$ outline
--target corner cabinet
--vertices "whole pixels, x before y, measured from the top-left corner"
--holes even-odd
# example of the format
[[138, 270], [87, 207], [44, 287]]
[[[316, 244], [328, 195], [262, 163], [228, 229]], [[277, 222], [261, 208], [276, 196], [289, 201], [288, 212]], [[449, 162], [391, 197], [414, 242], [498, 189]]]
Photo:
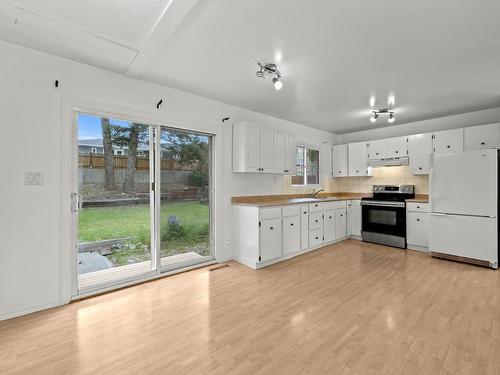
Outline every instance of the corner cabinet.
[[295, 136], [284, 130], [265, 126], [246, 121], [243, 121], [233, 125], [233, 139], [232, 156], [233, 172], [265, 173], [288, 174], [293, 173], [295, 165], [295, 153], [296, 143]]
[[333, 146], [332, 153], [332, 159], [333, 157], [332, 164], [333, 168], [332, 169], [332, 173], [333, 177], [348, 177], [348, 149], [346, 144], [342, 144], [344, 145], [339, 145]]
[[409, 136], [408, 149], [409, 163], [410, 169], [412, 174], [417, 175], [425, 175], [430, 173], [430, 167], [431, 155], [433, 151], [432, 134], [430, 133], [421, 134], [413, 135]]
[[233, 205], [233, 234], [232, 238], [234, 257], [237, 261], [254, 269], [263, 267], [301, 254], [347, 238], [347, 220], [346, 201], [329, 201], [298, 205], [294, 204], [281, 206], [264, 207], [241, 205]]

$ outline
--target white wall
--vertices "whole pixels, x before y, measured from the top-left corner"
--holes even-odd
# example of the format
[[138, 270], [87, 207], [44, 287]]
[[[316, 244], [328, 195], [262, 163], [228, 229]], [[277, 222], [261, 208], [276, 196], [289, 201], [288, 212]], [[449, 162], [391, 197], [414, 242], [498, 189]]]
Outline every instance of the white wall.
[[[125, 77], [121, 75], [6, 43], [0, 41], [0, 123], [2, 143], [2, 160], [0, 170], [0, 319], [22, 314], [66, 302], [70, 288], [69, 258], [70, 248], [70, 184], [72, 180], [70, 164], [71, 121], [64, 110], [66, 102], [111, 109], [110, 113], [120, 111], [149, 120], [217, 133], [215, 166], [218, 171], [217, 255], [219, 259], [231, 258], [231, 250], [225, 239], [231, 239], [231, 208], [230, 197], [234, 195], [269, 194], [282, 192], [282, 177], [272, 175], [236, 174], [231, 173], [231, 128], [229, 123], [221, 125], [221, 119], [229, 115], [232, 123], [244, 119], [293, 131], [302, 142], [321, 146], [324, 140], [330, 142], [322, 148], [327, 151], [336, 138], [332, 134], [150, 83]], [[44, 186], [24, 186], [25, 171], [41, 171], [44, 175]], [[330, 168], [330, 157], [322, 157], [322, 174], [326, 177]], [[164, 103], [161, 111], [156, 110], [155, 105], [161, 97]], [[62, 83], [58, 90], [52, 86], [56, 78]]]
[[[500, 107], [498, 108], [490, 109], [448, 116], [421, 121], [392, 126], [381, 128], [337, 135], [336, 140], [337, 144], [342, 144], [361, 141], [365, 141], [400, 136], [457, 128], [491, 123], [500, 122]], [[378, 121], [383, 121], [383, 118]]]

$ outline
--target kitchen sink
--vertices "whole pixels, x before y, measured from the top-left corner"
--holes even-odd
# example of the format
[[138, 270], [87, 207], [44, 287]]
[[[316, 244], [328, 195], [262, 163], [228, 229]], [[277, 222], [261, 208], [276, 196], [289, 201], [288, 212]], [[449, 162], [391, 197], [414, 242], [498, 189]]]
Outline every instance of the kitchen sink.
[[311, 198], [308, 197], [304, 198], [298, 198], [290, 199], [289, 202], [294, 203], [309, 203], [322, 201], [337, 200], [337, 198], [335, 197], [317, 198]]

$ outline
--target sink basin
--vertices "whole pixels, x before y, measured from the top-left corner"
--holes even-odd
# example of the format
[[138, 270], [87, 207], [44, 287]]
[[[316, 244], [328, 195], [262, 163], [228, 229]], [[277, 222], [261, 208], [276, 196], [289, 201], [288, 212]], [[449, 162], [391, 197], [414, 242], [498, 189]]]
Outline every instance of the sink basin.
[[305, 197], [307, 198], [298, 198], [290, 199], [289, 202], [294, 203], [306, 203], [322, 201], [326, 201], [337, 200], [337, 198], [335, 197], [316, 198], [311, 198]]
[[293, 199], [289, 199], [289, 202], [296, 203], [303, 203], [316, 202], [321, 201], [324, 199], [314, 198], [295, 198]]

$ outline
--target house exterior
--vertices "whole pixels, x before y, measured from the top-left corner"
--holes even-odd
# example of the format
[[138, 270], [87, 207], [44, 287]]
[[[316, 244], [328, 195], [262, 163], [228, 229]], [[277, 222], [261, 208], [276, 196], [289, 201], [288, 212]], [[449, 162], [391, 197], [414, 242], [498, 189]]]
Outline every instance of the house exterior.
[[[103, 139], [78, 139], [78, 154], [104, 154]], [[168, 160], [179, 160], [180, 156], [167, 149], [161, 149], [161, 158]], [[147, 157], [149, 154], [149, 149], [148, 144], [143, 143], [139, 143], [137, 148], [137, 152], [138, 156], [142, 156]], [[113, 144], [113, 154], [119, 156], [123, 155], [126, 156], [129, 152], [128, 147], [119, 147]], [[168, 149], [168, 145], [164, 147]]]

